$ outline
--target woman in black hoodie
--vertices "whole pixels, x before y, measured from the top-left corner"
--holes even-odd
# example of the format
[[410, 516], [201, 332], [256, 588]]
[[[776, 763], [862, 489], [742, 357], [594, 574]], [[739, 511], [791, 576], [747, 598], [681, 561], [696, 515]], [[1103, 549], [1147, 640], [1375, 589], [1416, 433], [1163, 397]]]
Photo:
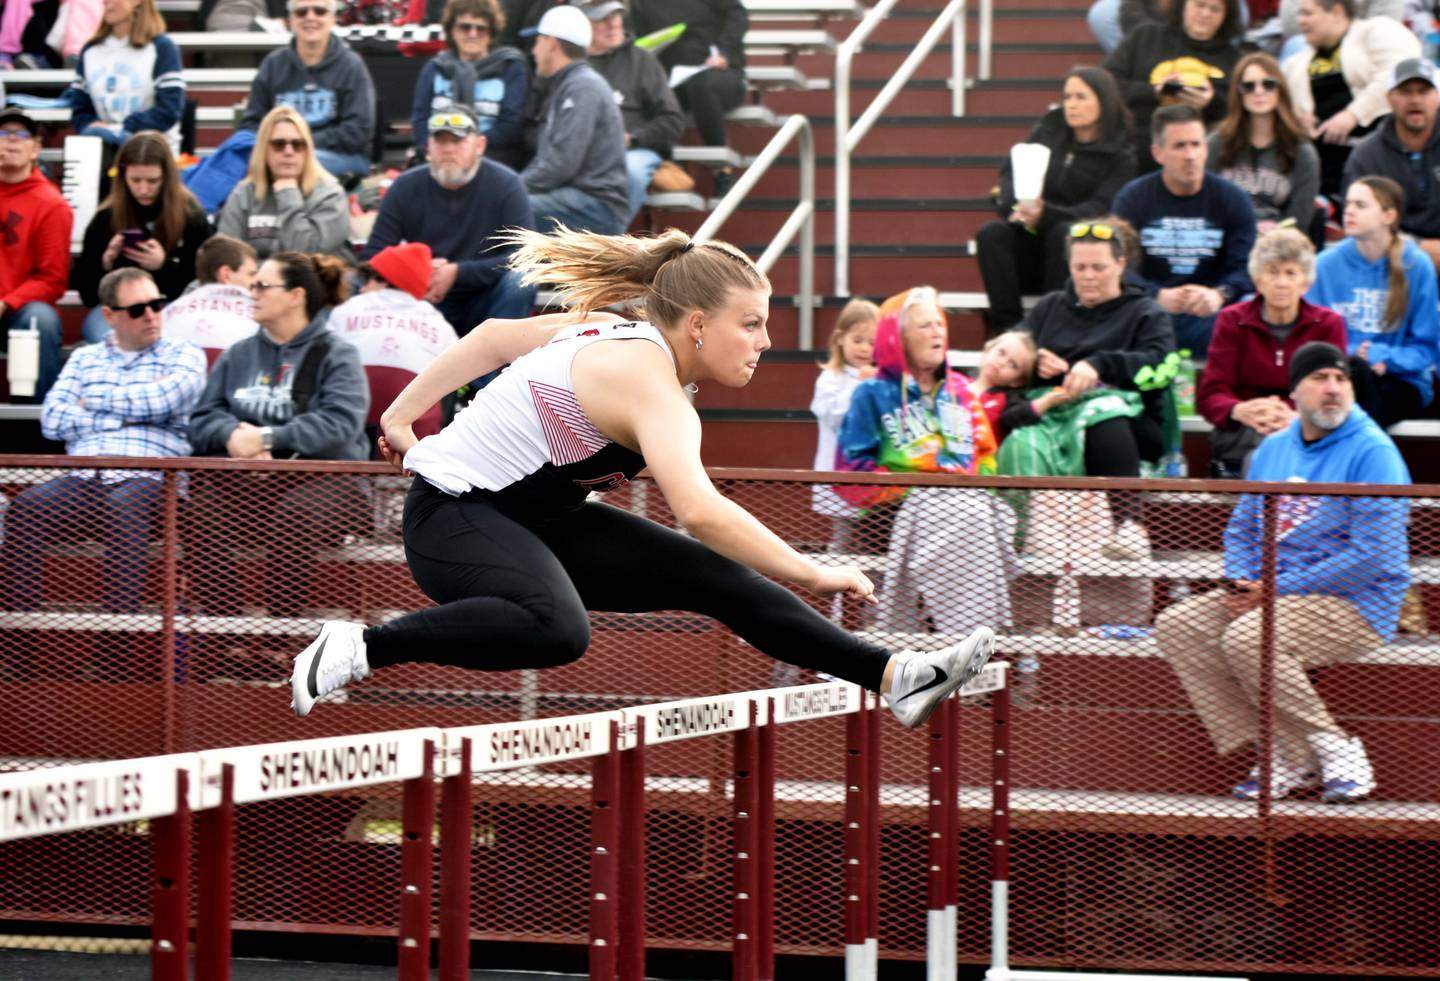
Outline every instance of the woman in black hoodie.
[[989, 328], [992, 336], [1004, 332], [1022, 319], [1021, 292], [1050, 292], [1062, 288], [1067, 277], [1066, 238], [1070, 224], [1080, 218], [1108, 213], [1115, 192], [1136, 174], [1135, 154], [1127, 142], [1130, 116], [1112, 76], [1102, 68], [1076, 67], [1064, 79], [1061, 107], [1046, 113], [1024, 142], [1046, 145], [1052, 151], [1040, 199], [1021, 202], [1015, 198], [1010, 159], [1002, 165], [996, 202], [998, 213], [1005, 219], [988, 222], [977, 234], [978, 263], [989, 301]]

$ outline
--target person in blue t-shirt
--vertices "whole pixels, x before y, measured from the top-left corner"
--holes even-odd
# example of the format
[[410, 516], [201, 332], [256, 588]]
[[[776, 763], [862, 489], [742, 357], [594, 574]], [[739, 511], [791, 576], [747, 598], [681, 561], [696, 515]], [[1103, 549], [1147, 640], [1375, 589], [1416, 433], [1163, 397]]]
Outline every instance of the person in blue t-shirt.
[[[1280, 496], [1276, 502], [1272, 697], [1274, 729], [1270, 795], [1274, 800], [1319, 783], [1323, 802], [1348, 804], [1372, 794], [1377, 782], [1360, 737], [1344, 731], [1314, 689], [1308, 671], [1358, 657], [1387, 644], [1396, 632], [1402, 599], [1409, 582], [1406, 498], [1350, 497], [1299, 493]], [[1259, 737], [1264, 589], [1265, 506], [1261, 495], [1244, 495], [1232, 513], [1223, 537], [1226, 586], [1168, 608], [1156, 620], [1155, 643], [1170, 661], [1220, 756], [1232, 753]], [[1298, 418], [1263, 442], [1253, 458], [1249, 479], [1269, 482], [1411, 484], [1409, 473], [1395, 444], [1355, 402], [1348, 357], [1336, 346], [1316, 341], [1303, 346], [1291, 360], [1289, 377]], [[1231, 793], [1250, 801], [1263, 797], [1258, 765]]]
[[1246, 267], [1255, 239], [1255, 218], [1250, 198], [1240, 187], [1206, 170], [1207, 146], [1204, 121], [1199, 111], [1184, 104], [1162, 107], [1152, 116], [1152, 153], [1162, 170], [1135, 179], [1119, 191], [1112, 206], [1115, 214], [1127, 220], [1140, 233], [1142, 258], [1130, 278], [1146, 288], [1172, 318], [1178, 347], [1203, 358], [1219, 310], [1253, 290]]

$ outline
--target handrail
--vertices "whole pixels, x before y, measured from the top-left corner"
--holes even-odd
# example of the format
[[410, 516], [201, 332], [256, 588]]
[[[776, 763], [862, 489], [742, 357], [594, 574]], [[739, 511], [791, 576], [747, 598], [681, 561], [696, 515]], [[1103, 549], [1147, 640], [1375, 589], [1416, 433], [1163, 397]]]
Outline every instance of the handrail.
[[[850, 158], [856, 147], [939, 41], [947, 25], [952, 28], [952, 116], [965, 115], [966, 0], [951, 0], [852, 127], [850, 123], [850, 88], [853, 59], [864, 41], [900, 0], [880, 0], [838, 49], [834, 84], [836, 95], [835, 126], [835, 268], [833, 294], [849, 296]], [[989, 5], [988, 0], [982, 0], [982, 47], [988, 35], [984, 14]]]
[[800, 185], [800, 201], [755, 264], [761, 273], [768, 273], [798, 231], [800, 235], [799, 276], [799, 347], [806, 349], [813, 347], [815, 237], [814, 232], [815, 188], [815, 156], [813, 130], [807, 117], [796, 114], [788, 117], [767, 145], [757, 156], [692, 238], [697, 243], [711, 240], [790, 142], [799, 134], [801, 162]]

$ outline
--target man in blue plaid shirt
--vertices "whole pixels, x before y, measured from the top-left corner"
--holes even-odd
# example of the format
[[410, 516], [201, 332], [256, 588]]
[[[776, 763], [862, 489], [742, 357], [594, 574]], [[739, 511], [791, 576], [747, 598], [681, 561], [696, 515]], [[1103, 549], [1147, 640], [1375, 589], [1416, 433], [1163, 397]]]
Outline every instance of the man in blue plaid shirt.
[[[81, 348], [72, 355], [43, 402], [41, 421], [45, 437], [65, 441], [67, 454], [89, 456], [170, 457], [188, 455], [187, 420], [206, 382], [206, 357], [197, 345], [162, 338], [160, 312], [166, 302], [146, 270], [125, 267], [108, 273], [98, 285], [104, 316], [113, 329], [102, 341]], [[76, 470], [19, 494], [6, 513], [4, 552], [10, 579], [12, 609], [34, 610], [42, 599], [41, 572], [47, 547], [60, 538], [101, 534], [107, 541], [104, 582], [106, 609], [122, 613], [138, 613], [144, 592], [150, 531], [163, 501], [161, 470]]]

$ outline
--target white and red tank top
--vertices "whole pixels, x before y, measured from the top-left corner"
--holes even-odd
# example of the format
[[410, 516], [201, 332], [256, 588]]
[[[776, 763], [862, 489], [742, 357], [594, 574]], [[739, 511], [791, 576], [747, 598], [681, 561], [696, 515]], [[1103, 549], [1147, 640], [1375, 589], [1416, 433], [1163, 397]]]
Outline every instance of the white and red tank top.
[[590, 491], [606, 491], [627, 483], [645, 464], [640, 454], [613, 442], [595, 428], [574, 394], [571, 378], [572, 359], [587, 345], [601, 341], [637, 340], [655, 343], [673, 360], [673, 355], [658, 329], [645, 321], [604, 324], [580, 324], [561, 330], [547, 344], [520, 357], [475, 397], [468, 408], [443, 430], [420, 441], [405, 457], [405, 466], [445, 493], [457, 496], [479, 492], [496, 497], [501, 506], [531, 513], [573, 509], [583, 503]]

